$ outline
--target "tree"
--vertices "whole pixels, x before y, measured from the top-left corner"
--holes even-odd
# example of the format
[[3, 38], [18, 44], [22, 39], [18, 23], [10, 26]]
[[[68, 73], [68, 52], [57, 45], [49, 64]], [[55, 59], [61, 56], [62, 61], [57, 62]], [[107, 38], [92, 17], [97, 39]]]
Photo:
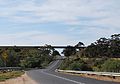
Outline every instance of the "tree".
[[20, 48], [13, 47], [9, 48], [1, 48], [0, 51], [0, 66], [4, 66], [2, 65], [9, 67], [18, 67], [31, 68], [40, 67], [44, 67], [48, 65], [53, 59], [53, 56], [51, 56], [51, 50], [52, 52], [51, 48], [46, 48], [42, 49], [44, 48], [39, 49], [35, 48]]
[[68, 46], [63, 50], [62, 54], [63, 52], [64, 56], [68, 57], [75, 54], [76, 53], [76, 49], [75, 48], [71, 46]]
[[6, 67], [8, 59], [8, 54], [7, 47], [5, 50], [4, 48], [1, 54], [2, 58], [2, 59], [4, 62], [4, 66]]
[[110, 36], [112, 37], [110, 38], [101, 38], [99, 39], [95, 42], [90, 45], [85, 49], [84, 54], [89, 57], [120, 57], [120, 34], [115, 34]]
[[113, 34], [115, 35], [111, 35], [111, 39], [114, 40], [120, 40], [120, 34]]
[[76, 47], [80, 47], [85, 46], [84, 43], [80, 42], [74, 46]]
[[100, 58], [101, 57], [106, 57], [107, 56], [108, 58], [109, 54], [108, 51], [109, 43], [109, 39], [105, 38], [99, 38], [101, 39], [97, 40], [96, 44], [97, 48], [96, 50], [99, 50], [97, 52]]
[[111, 35], [110, 44], [109, 51], [110, 49], [111, 55], [110, 53], [111, 57], [120, 57], [120, 34], [113, 34], [115, 35]]
[[0, 67], [3, 67], [4, 65], [4, 63], [2, 59], [0, 57]]
[[56, 50], [54, 50], [52, 54], [52, 56], [60, 55], [60, 53]]

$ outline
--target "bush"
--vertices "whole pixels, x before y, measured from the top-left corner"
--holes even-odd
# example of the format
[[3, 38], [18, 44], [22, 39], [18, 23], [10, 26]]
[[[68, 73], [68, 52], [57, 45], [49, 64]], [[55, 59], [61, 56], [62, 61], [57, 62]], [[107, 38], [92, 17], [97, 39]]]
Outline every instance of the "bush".
[[75, 70], [86, 71], [92, 70], [91, 67], [89, 67], [86, 63], [82, 62], [78, 62], [80, 61], [76, 62], [73, 62], [70, 66], [72, 70]]
[[102, 65], [103, 65], [106, 60], [107, 62], [107, 59], [105, 58], [100, 59], [102, 58], [98, 59], [94, 59], [93, 62], [93, 67], [92, 65], [93, 71], [101, 71]]
[[107, 60], [101, 67], [103, 68], [100, 70], [104, 71], [109, 72], [116, 72], [120, 71], [120, 60], [112, 60], [111, 59]]
[[60, 69], [67, 70], [78, 70], [83, 71], [92, 70], [90, 66], [89, 68], [88, 66], [83, 60], [79, 59], [80, 60], [70, 60], [72, 61], [68, 60], [64, 60], [64, 63], [63, 61], [60, 67]]
[[4, 65], [4, 64], [1, 58], [0, 59], [0, 67], [3, 67]]
[[69, 65], [70, 63], [71, 65], [71, 61], [67, 59], [65, 59], [61, 64], [59, 68], [62, 70], [66, 70]]
[[68, 69], [73, 70], [80, 70], [81, 71], [85, 69], [86, 67], [87, 66], [83, 63], [78, 62], [74, 62], [71, 64], [70, 65], [68, 68]]

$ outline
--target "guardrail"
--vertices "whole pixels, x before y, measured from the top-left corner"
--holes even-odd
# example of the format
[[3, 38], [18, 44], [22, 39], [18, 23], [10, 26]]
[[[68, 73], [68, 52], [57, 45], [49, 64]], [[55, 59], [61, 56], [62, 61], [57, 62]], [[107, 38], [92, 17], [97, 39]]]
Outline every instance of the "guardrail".
[[58, 69], [55, 71], [60, 72], [70, 73], [77, 74], [83, 74], [94, 75], [107, 76], [116, 77], [120, 77], [120, 73], [107, 72], [98, 72], [86, 71], [79, 71], [67, 70], [60, 70]]
[[0, 71], [13, 71], [22, 70], [22, 68], [20, 67], [0, 67]]

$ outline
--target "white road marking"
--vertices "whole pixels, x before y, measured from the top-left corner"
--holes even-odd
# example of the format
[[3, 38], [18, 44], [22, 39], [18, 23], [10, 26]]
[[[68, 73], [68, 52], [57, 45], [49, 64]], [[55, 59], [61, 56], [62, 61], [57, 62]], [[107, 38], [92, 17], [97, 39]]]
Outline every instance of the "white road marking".
[[47, 73], [43, 71], [41, 71], [42, 73], [47, 75], [59, 78], [65, 80], [78, 84], [84, 84], [86, 83], [79, 82], [69, 79], [55, 75], [48, 73]]
[[[78, 84], [84, 84], [86, 83], [79, 82], [66, 78], [55, 75], [54, 75], [43, 71], [47, 71], [45, 70], [40, 72], [42, 72], [42, 73], [47, 75], [55, 77], [68, 81]], [[54, 67], [58, 64], [59, 60], [58, 60], [53, 64], [49, 66], [51, 66], [48, 70], [52, 69]]]

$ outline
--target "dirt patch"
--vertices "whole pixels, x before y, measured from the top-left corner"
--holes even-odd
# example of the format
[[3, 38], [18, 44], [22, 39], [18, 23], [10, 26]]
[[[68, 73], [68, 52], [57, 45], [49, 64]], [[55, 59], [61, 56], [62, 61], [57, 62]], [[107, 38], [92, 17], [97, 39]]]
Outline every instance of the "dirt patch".
[[98, 80], [111, 81], [116, 82], [120, 82], [120, 77], [116, 77], [106, 76], [92, 75], [84, 74], [79, 74], [79, 76], [88, 77], [89, 78], [93, 78]]
[[0, 82], [0, 84], [39, 84], [37, 83], [29, 77], [28, 77], [26, 73], [20, 77], [9, 79], [3, 82]]

